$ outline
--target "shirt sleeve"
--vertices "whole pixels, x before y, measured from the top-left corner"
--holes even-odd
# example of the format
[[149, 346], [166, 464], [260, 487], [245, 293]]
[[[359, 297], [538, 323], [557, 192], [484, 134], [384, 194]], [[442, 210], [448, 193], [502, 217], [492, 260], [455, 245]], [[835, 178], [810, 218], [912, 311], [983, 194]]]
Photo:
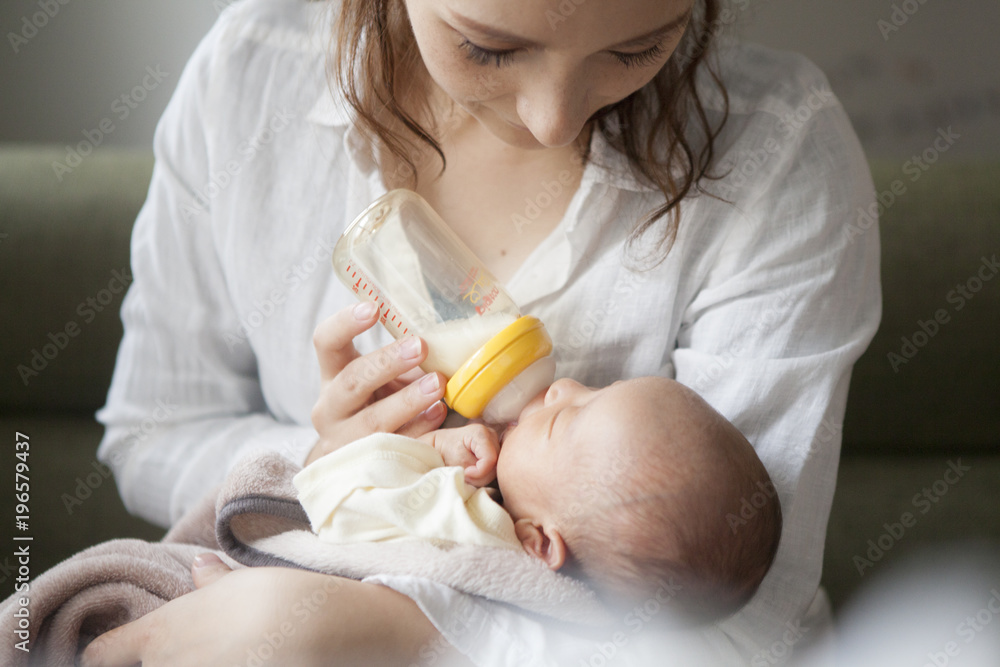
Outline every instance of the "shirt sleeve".
[[131, 244], [132, 283], [122, 306], [124, 333], [107, 402], [96, 416], [107, 428], [97, 456], [113, 470], [126, 509], [163, 527], [178, 519], [205, 491], [219, 483], [234, 461], [251, 449], [273, 449], [301, 463], [318, 437], [312, 428], [277, 422], [267, 410], [251, 346], [230, 344], [241, 325], [228, 296], [226, 280], [212, 239], [210, 186], [210, 135], [212, 124], [213, 60], [230, 23], [227, 10], [199, 46], [179, 79], [178, 87], [157, 128], [154, 143], [155, 165], [148, 195], [135, 223]]
[[[740, 613], [720, 625], [745, 656], [758, 655], [808, 609], [819, 587], [826, 528], [837, 475], [842, 424], [852, 366], [869, 344], [881, 317], [878, 227], [857, 227], [858, 211], [874, 209], [875, 195], [866, 161], [844, 111], [830, 93], [830, 102], [808, 110], [808, 118], [796, 131], [769, 115], [761, 144], [746, 152], [757, 170], [740, 199], [742, 214], [729, 226], [703, 286], [686, 309], [676, 348], [671, 356], [677, 380], [693, 388], [737, 426], [754, 445], [776, 486], [785, 523], [776, 560], [755, 597]], [[730, 518], [733, 530], [752, 529], [754, 497]]]

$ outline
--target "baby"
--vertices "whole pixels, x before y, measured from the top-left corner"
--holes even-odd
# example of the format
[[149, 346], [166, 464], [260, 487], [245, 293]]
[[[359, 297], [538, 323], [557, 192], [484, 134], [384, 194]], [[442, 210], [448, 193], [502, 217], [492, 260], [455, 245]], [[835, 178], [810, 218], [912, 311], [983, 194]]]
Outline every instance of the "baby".
[[[726, 520], [738, 514], [742, 501], [772, 484], [763, 465], [744, 436], [693, 391], [670, 379], [650, 377], [617, 382], [603, 389], [591, 389], [567, 379], [557, 381], [524, 408], [517, 419], [500, 432], [481, 424], [435, 431], [417, 440], [377, 433], [323, 457], [304, 469], [294, 480], [315, 532], [328, 541], [362, 541], [414, 537], [519, 547], [549, 566], [586, 581], [610, 606], [627, 608], [648, 598], [666, 582], [673, 582], [671, 607], [702, 623], [734, 613], [753, 595], [775, 557], [781, 530], [781, 512], [775, 493], [747, 526]], [[496, 478], [504, 508], [492, 501], [485, 486]]]

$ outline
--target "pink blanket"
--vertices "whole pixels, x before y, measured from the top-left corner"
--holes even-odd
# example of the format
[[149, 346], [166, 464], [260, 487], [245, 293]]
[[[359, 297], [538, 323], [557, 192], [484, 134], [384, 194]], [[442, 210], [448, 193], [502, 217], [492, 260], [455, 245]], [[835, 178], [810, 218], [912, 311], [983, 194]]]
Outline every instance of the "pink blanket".
[[610, 619], [589, 588], [577, 581], [553, 572], [521, 551], [468, 545], [439, 546], [415, 541], [337, 545], [321, 542], [311, 531], [291, 480], [300, 467], [274, 453], [252, 455], [237, 465], [220, 488], [188, 513], [158, 544], [131, 539], [114, 540], [89, 548], [34, 579], [28, 594], [29, 631], [22, 631], [15, 613], [20, 607], [17, 593], [0, 604], [0, 665], [72, 665], [83, 647], [101, 633], [138, 618], [170, 600], [195, 588], [189, 571], [194, 556], [211, 550], [231, 566], [281, 566], [296, 567], [358, 579], [378, 574], [403, 574], [432, 579], [462, 592], [504, 602], [553, 619], [588, 626], [606, 624]]

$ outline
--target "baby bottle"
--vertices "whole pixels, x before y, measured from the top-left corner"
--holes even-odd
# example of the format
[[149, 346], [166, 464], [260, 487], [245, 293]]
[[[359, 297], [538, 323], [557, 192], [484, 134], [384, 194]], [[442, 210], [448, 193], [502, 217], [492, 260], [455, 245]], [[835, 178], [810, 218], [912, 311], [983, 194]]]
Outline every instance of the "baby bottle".
[[421, 368], [428, 372], [439, 371], [448, 378], [444, 400], [450, 407], [467, 418], [481, 417], [490, 424], [514, 420], [527, 402], [553, 381], [555, 368], [551, 340], [543, 324], [535, 317], [521, 315], [516, 304], [477, 258], [422, 197], [412, 191], [396, 189], [380, 197], [351, 223], [332, 252], [335, 272], [359, 299], [377, 303], [381, 322], [395, 338], [418, 336], [425, 340], [430, 351]]

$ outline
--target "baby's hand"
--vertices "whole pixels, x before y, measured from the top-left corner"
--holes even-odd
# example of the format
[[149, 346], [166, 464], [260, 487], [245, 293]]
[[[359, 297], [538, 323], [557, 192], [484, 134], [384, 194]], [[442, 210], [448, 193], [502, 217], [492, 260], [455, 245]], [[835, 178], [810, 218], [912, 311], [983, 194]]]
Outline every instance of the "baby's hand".
[[482, 424], [469, 424], [462, 427], [434, 431], [418, 438], [422, 441], [434, 447], [442, 457], [446, 466], [458, 466], [463, 468], [466, 482], [477, 487], [485, 486], [495, 479], [495, 469], [499, 451], [499, 439], [496, 431]]

